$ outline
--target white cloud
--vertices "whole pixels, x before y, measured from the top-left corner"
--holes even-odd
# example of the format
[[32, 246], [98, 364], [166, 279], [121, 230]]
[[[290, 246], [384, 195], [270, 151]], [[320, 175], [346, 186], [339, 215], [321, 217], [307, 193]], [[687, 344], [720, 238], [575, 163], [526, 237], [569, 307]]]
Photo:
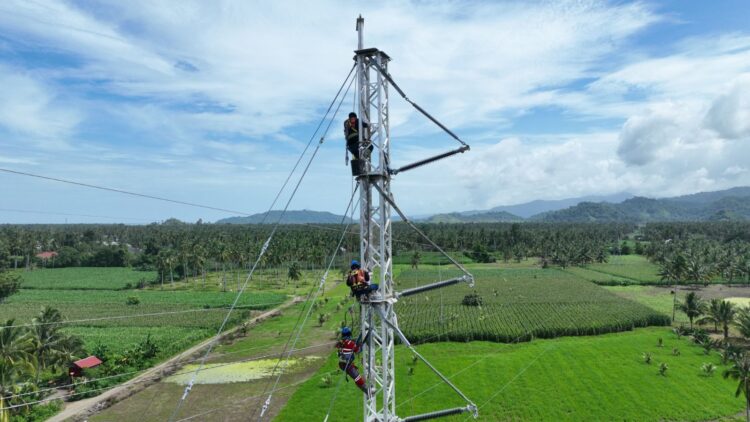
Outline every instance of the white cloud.
[[71, 109], [58, 100], [55, 89], [18, 70], [0, 65], [0, 86], [2, 90], [0, 97], [0, 127], [28, 142], [47, 148], [60, 148], [66, 146], [65, 138], [79, 122], [80, 116], [76, 111]]
[[[361, 12], [366, 18], [366, 44], [380, 47], [394, 57], [389, 70], [410, 97], [460, 134], [471, 133], [478, 140], [470, 152], [397, 177], [393, 188], [409, 214], [489, 207], [532, 200], [624, 191], [659, 196], [749, 183], [750, 129], [750, 35], [727, 34], [676, 41], [671, 53], [650, 57], [633, 45], [634, 34], [665, 21], [647, 3], [610, 3], [590, 0], [555, 3], [483, 3], [395, 1], [375, 4], [323, 1], [311, 3], [277, 2], [259, 4], [235, 1], [169, 3], [146, 1], [73, 3], [53, 0], [46, 2], [6, 1], [0, 7], [1, 49], [30, 48], [71, 59], [63, 64], [20, 71], [0, 64], [0, 124], [18, 139], [35, 139], [38, 145], [76, 145], [75, 154], [34, 158], [33, 162], [65, 177], [141, 190], [224, 203], [237, 200], [238, 206], [251, 211], [263, 209], [307, 140], [294, 131], [317, 120], [347, 71], [355, 44], [354, 19]], [[330, 208], [350, 188], [337, 124], [328, 139], [338, 148], [325, 147], [309, 176], [310, 189], [300, 193], [299, 208]], [[408, 148], [402, 139], [437, 130], [391, 92], [394, 162], [407, 163], [443, 150], [443, 136]], [[541, 106], [556, 107], [573, 121], [593, 121], [597, 126], [570, 133], [541, 136], [508, 133], [512, 120]], [[113, 124], [121, 137], [83, 140], [79, 131], [103, 122]], [[581, 79], [594, 81], [581, 88]]]
[[728, 139], [750, 138], [750, 72], [737, 79], [728, 93], [720, 96], [712, 103], [711, 107], [706, 116], [707, 126], [714, 130], [721, 136]]
[[[377, 45], [394, 57], [391, 70], [412, 97], [454, 126], [485, 121], [500, 112], [536, 105], [534, 91], [562, 85], [588, 74], [592, 65], [636, 32], [660, 19], [641, 3], [614, 6], [595, 1], [554, 4], [472, 4], [450, 3], [418, 4], [396, 1], [374, 6], [327, 1], [311, 3], [275, 2], [260, 7], [244, 2], [181, 2], [178, 8], [174, 4], [143, 1], [95, 4], [80, 8], [54, 1], [42, 4], [17, 1], [5, 4], [14, 11], [0, 19], [0, 27], [51, 48], [83, 58], [84, 65], [56, 75], [86, 80], [95, 78], [104, 83], [97, 87], [127, 96], [148, 96], [156, 101], [194, 103], [202, 99], [212, 104], [231, 107], [234, 113], [176, 113], [168, 108], [159, 110], [165, 117], [188, 115], [197, 129], [218, 129], [255, 135], [273, 133], [292, 125], [312, 120], [343, 77], [355, 46], [354, 17], [362, 11], [367, 18], [365, 32], [367, 45]], [[409, 119], [395, 118], [394, 123], [413, 123], [414, 117], [404, 104], [395, 102], [394, 115], [413, 116]]]

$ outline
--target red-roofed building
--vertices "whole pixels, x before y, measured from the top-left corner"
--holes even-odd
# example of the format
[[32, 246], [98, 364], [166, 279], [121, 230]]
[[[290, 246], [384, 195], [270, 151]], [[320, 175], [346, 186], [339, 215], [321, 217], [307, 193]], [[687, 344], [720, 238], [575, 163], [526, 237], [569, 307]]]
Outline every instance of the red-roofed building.
[[93, 355], [86, 358], [73, 362], [70, 367], [69, 372], [70, 377], [79, 377], [83, 375], [83, 370], [89, 368], [93, 368], [102, 364], [102, 360]]
[[59, 254], [58, 253], [54, 251], [47, 251], [36, 254], [37, 259], [38, 258], [44, 260], [50, 259], [55, 257]]

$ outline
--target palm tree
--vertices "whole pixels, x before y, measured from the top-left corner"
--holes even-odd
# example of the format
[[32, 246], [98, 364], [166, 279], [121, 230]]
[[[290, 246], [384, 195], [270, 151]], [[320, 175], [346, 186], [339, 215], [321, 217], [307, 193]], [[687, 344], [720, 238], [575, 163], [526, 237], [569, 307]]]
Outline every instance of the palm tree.
[[706, 305], [704, 301], [694, 292], [690, 292], [685, 296], [685, 301], [679, 304], [679, 309], [686, 314], [689, 319], [690, 323], [690, 329], [693, 330], [693, 320], [698, 317], [704, 313], [706, 309]]
[[698, 321], [699, 325], [708, 322], [714, 324], [714, 331], [718, 332], [718, 325], [720, 321], [720, 308], [722, 300], [717, 298], [715, 298], [710, 300], [710, 302], [705, 312], [705, 316]]
[[736, 309], [733, 303], [725, 300], [722, 300], [719, 305], [718, 323], [722, 324], [724, 335], [724, 341], [727, 341], [728, 335], [729, 324], [733, 322], [736, 313]]
[[294, 262], [289, 266], [288, 271], [288, 278], [294, 281], [300, 280], [301, 276], [301, 272], [299, 268], [298, 262]]
[[17, 387], [29, 381], [34, 369], [31, 339], [26, 331], [19, 327], [14, 327], [15, 319], [9, 319], [5, 324], [0, 326], [0, 410], [0, 420], [6, 421], [9, 420], [9, 410], [5, 409], [9, 403], [9, 401], [15, 394]]
[[685, 274], [686, 278], [694, 283], [699, 284], [708, 285], [711, 277], [712, 270], [706, 262], [704, 256], [693, 252], [691, 252], [687, 262]]
[[750, 306], [738, 309], [736, 313], [735, 324], [744, 338], [750, 338]]
[[746, 421], [750, 422], [750, 356], [745, 355], [734, 361], [733, 366], [723, 372], [723, 378], [731, 378], [739, 381], [735, 395], [738, 398], [740, 394], [744, 394], [746, 402]]
[[37, 363], [36, 378], [39, 379], [40, 371], [48, 367], [63, 366], [70, 362], [73, 358], [82, 352], [83, 348], [83, 344], [81, 340], [76, 337], [67, 335], [61, 332], [63, 319], [61, 313], [56, 309], [45, 306], [37, 317], [32, 320], [32, 326], [30, 331], [34, 348], [34, 353]]
[[411, 257], [411, 268], [416, 269], [418, 269], [418, 266], [420, 262], [421, 258], [419, 251], [415, 250]]
[[685, 272], [686, 274], [687, 264], [685, 259], [681, 254], [677, 254], [671, 259], [666, 259], [663, 264], [658, 275], [660, 276], [662, 281], [672, 282], [674, 291], [672, 319], [674, 321], [675, 317], [675, 313], [677, 306], [677, 286], [684, 278]]

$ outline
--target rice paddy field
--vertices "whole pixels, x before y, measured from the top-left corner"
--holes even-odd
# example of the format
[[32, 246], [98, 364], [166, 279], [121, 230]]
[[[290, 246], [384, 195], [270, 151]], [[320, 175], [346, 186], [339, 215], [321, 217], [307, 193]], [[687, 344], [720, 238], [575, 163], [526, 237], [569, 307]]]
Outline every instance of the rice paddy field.
[[133, 286], [141, 281], [148, 282], [156, 279], [157, 273], [153, 271], [136, 271], [130, 268], [107, 268], [69, 267], [71, 268], [38, 269], [31, 271], [19, 271], [24, 280], [23, 289], [70, 289], [93, 290], [112, 290], [125, 289], [128, 285]]
[[[157, 274], [125, 268], [63, 268], [59, 269], [42, 269], [19, 273], [23, 276], [22, 289], [7, 299], [0, 307], [0, 320], [15, 319], [16, 324], [30, 323], [46, 305], [59, 310], [67, 322], [63, 331], [80, 336], [89, 351], [101, 343], [113, 351], [122, 350], [140, 342], [148, 336], [158, 345], [162, 356], [174, 354], [215, 333], [225, 317], [229, 305], [234, 301], [236, 293], [231, 291], [218, 291], [215, 287], [202, 290], [199, 284], [181, 282], [169, 286], [174, 289], [161, 291], [158, 287], [142, 289], [124, 288], [133, 286], [143, 279], [152, 280]], [[237, 310], [230, 315], [229, 327], [247, 318], [251, 312], [276, 307], [289, 298], [285, 291], [270, 289], [261, 292], [256, 289], [243, 294], [237, 304]]]
[[[557, 269], [516, 268], [499, 270], [497, 269], [471, 269], [476, 281], [474, 289], [464, 284], [400, 299], [397, 308], [401, 327], [412, 341], [460, 341], [483, 340], [506, 342], [526, 341], [536, 338], [549, 338], [574, 335], [591, 335], [629, 330], [638, 327], [669, 325], [671, 317], [652, 308], [618, 296], [594, 284]], [[456, 271], [406, 270], [397, 278], [398, 288], [402, 289], [460, 275]], [[477, 294], [481, 301], [481, 306], [467, 306], [461, 303], [470, 294]]]
[[[480, 406], [480, 420], [514, 421], [591, 420], [732, 420], [743, 410], [744, 400], [734, 397], [735, 382], [721, 378], [723, 367], [717, 354], [706, 355], [686, 338], [677, 339], [668, 327], [671, 298], [665, 287], [632, 285], [604, 287], [591, 282], [584, 273], [556, 268], [540, 269], [533, 261], [467, 265], [476, 278], [476, 286], [458, 285], [399, 300], [398, 308], [400, 325], [425, 356]], [[356, 315], [345, 312], [354, 301], [346, 298], [346, 286], [340, 285], [320, 299], [301, 335], [289, 374], [283, 374], [269, 414], [274, 421], [323, 420], [330, 406], [330, 421], [349, 421], [361, 415], [361, 393], [340, 375], [332, 342], [341, 323], [351, 324]], [[247, 337], [216, 347], [208, 362], [211, 376], [197, 384], [180, 417], [204, 417], [208, 420], [246, 420], [263, 405], [265, 386], [274, 379], [266, 371], [277, 360], [267, 357], [282, 350], [303, 306], [299, 304], [249, 330]], [[464, 404], [422, 362], [413, 363], [411, 352], [397, 345], [397, 409], [402, 417]], [[168, 378], [95, 416], [91, 420], [138, 421], [145, 408], [155, 421], [168, 417], [184, 388], [184, 378]], [[397, 291], [459, 274], [445, 266], [400, 264], [395, 266]], [[144, 291], [142, 306], [167, 301], [170, 294], [187, 294], [182, 301], [195, 305], [214, 303], [208, 294], [200, 302], [181, 286], [172, 291]], [[474, 293], [481, 297], [481, 306], [462, 305], [465, 296]], [[708, 361], [719, 367], [713, 375], [705, 376], [699, 368]], [[194, 331], [185, 327], [173, 330], [174, 337]], [[250, 307], [261, 301], [251, 295], [244, 304]], [[119, 327], [86, 327], [92, 333]], [[652, 353], [652, 364], [643, 363], [644, 352]], [[663, 377], [657, 369], [664, 362], [669, 368]], [[466, 421], [466, 415], [445, 420]], [[144, 332], [161, 328], [143, 325]], [[325, 315], [323, 324], [316, 321], [318, 315]], [[300, 294], [313, 286], [307, 283]]]

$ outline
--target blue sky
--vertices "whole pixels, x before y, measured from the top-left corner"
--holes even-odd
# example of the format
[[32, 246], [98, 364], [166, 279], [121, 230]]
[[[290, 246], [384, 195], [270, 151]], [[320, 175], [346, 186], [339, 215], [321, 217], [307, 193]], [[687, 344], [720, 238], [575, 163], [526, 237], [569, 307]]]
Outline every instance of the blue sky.
[[[309, 4], [282, 1], [258, 5], [240, 1], [127, 2], [11, 0], [0, 3], [0, 167], [254, 213], [266, 210], [351, 65], [352, 50], [356, 47], [355, 17], [364, 14], [366, 44], [386, 51], [393, 59], [390, 70], [407, 94], [473, 145], [470, 153], [398, 176], [393, 183], [395, 196], [409, 215], [486, 208], [535, 200], [623, 192], [652, 196], [668, 196], [750, 184], [750, 1], [572, 2], [316, 2]], [[0, 172], [0, 223], [71, 222], [150, 222], [169, 218], [214, 221], [228, 214], [54, 183]], [[338, 120], [290, 208], [344, 212], [351, 187]], [[395, 96], [392, 102], [393, 162], [405, 163], [454, 147], [454, 143]]]

